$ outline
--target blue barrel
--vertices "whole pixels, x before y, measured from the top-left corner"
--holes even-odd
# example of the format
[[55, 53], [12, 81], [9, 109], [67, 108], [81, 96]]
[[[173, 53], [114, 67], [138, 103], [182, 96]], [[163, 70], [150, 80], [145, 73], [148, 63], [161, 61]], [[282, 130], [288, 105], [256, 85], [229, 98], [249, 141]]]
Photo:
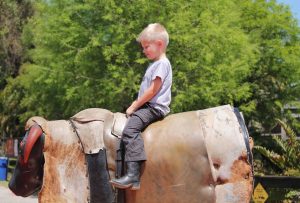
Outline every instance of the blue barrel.
[[0, 157], [0, 181], [5, 181], [7, 178], [7, 172], [8, 158], [6, 157]]

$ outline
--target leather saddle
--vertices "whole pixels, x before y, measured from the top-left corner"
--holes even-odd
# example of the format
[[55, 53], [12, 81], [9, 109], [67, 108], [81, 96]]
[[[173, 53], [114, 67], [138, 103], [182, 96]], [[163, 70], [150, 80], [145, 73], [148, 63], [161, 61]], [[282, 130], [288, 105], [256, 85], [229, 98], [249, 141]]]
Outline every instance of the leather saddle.
[[121, 139], [123, 131], [127, 121], [127, 118], [125, 114], [117, 112], [118, 113], [113, 113], [113, 116], [109, 118], [106, 118], [104, 122], [104, 133], [106, 133], [111, 134], [120, 139]]
[[120, 139], [122, 135], [122, 133], [127, 121], [127, 118], [125, 114], [117, 112], [118, 113], [113, 113], [107, 110], [103, 109], [95, 108], [90, 108], [92, 109], [87, 109], [80, 112], [69, 119], [73, 123], [73, 127], [77, 132], [77, 134], [83, 146], [84, 153], [89, 154], [94, 154], [99, 152], [99, 150], [105, 148], [103, 137], [108, 135], [112, 135]]

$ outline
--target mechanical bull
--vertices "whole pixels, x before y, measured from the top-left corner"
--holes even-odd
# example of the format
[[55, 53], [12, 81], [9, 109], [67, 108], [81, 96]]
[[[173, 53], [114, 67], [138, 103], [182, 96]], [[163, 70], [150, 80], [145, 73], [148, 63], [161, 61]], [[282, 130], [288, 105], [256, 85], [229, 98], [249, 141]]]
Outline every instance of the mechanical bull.
[[[174, 114], [168, 116], [162, 120], [151, 124], [142, 134], [145, 144], [145, 148], [148, 158], [143, 167], [141, 178], [141, 189], [137, 191], [126, 189], [125, 202], [130, 203], [175, 203], [212, 202], [233, 203], [250, 202], [253, 186], [252, 156], [249, 137], [242, 117], [238, 110], [227, 105], [208, 109]], [[21, 144], [21, 151], [16, 168], [9, 184], [10, 189], [17, 195], [28, 196], [39, 190], [39, 202], [68, 202], [72, 203], [95, 202], [106, 203], [116, 202], [116, 196], [109, 180], [115, 176], [117, 170], [116, 165], [118, 145], [121, 133], [126, 121], [125, 114], [113, 113], [107, 110], [94, 108], [83, 110], [68, 120], [48, 121], [40, 117], [34, 117], [28, 120], [26, 127], [27, 132]]]

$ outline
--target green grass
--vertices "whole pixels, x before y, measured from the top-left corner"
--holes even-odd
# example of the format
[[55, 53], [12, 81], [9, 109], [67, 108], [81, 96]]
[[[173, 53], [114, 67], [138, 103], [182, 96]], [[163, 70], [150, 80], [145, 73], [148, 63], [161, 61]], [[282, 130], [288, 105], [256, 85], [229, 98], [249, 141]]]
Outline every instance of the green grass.
[[0, 181], [0, 186], [8, 187], [8, 183], [12, 175], [10, 172], [7, 174], [7, 180], [5, 181]]
[[8, 187], [8, 181], [0, 181], [0, 186], [7, 187]]

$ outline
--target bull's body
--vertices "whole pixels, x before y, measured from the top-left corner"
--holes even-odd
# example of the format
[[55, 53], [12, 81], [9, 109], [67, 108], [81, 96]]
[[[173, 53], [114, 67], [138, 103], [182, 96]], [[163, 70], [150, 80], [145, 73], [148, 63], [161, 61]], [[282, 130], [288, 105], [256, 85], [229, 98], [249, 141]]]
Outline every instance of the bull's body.
[[[249, 154], [249, 138], [243, 125], [229, 105], [215, 108], [199, 111], [194, 111], [170, 115], [161, 121], [153, 123], [143, 132], [146, 153], [148, 158], [144, 166], [141, 181], [141, 189], [137, 191], [126, 190], [126, 203], [153, 203], [162, 202], [166, 203], [219, 202], [249, 202], [251, 197], [253, 180]], [[39, 194], [39, 202], [88, 202], [91, 198], [88, 168], [86, 161], [86, 155], [96, 156], [102, 149], [106, 149], [108, 171], [113, 177], [116, 169], [116, 149], [118, 138], [111, 133], [112, 122], [114, 114], [109, 111], [101, 109], [89, 109], [74, 115], [75, 129], [70, 122], [65, 120], [47, 121], [38, 117], [30, 119], [28, 123], [28, 129], [35, 122], [41, 126], [45, 134], [44, 155], [45, 160], [43, 184]], [[91, 138], [84, 139], [85, 134]]]

